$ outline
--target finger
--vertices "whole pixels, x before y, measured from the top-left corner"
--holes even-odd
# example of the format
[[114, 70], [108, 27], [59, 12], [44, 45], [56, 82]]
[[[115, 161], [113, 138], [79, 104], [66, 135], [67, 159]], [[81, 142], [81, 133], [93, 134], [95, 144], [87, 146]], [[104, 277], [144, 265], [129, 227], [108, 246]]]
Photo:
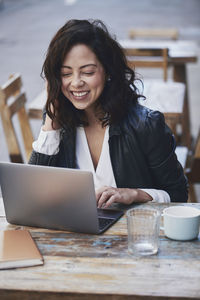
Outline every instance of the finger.
[[107, 190], [102, 193], [100, 198], [99, 199], [98, 204], [98, 208], [99, 208], [103, 207], [101, 206], [104, 205], [113, 194], [113, 190]]
[[120, 193], [116, 190], [115, 192], [105, 204], [104, 208], [106, 208], [110, 206], [111, 204], [116, 203], [123, 203], [123, 199]]
[[100, 187], [101, 188], [95, 190], [96, 198], [96, 199], [98, 203], [100, 196], [101, 198], [102, 193], [108, 189], [110, 188], [107, 186], [104, 186]]
[[103, 208], [109, 208], [107, 207], [111, 206], [111, 204], [118, 202], [120, 202], [118, 198], [118, 195], [115, 194], [111, 196], [106, 203], [105, 203]]

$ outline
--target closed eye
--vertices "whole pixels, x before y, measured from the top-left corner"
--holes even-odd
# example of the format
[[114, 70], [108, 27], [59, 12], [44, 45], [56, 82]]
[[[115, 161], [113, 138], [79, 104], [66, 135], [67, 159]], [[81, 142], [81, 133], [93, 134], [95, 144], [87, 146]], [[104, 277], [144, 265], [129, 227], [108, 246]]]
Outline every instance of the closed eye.
[[60, 75], [63, 77], [68, 77], [72, 75], [72, 73], [64, 73]]
[[95, 73], [93, 72], [83, 72], [84, 75], [93, 75]]

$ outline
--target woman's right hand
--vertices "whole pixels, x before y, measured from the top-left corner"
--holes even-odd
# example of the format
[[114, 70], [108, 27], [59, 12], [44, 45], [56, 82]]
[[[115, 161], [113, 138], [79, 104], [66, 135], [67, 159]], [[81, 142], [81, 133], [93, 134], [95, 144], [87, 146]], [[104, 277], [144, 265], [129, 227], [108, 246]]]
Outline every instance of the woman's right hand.
[[45, 122], [42, 128], [44, 132], [45, 131], [48, 131], [60, 129], [61, 127], [56, 120], [52, 121], [52, 120], [48, 115], [47, 113], [46, 115]]

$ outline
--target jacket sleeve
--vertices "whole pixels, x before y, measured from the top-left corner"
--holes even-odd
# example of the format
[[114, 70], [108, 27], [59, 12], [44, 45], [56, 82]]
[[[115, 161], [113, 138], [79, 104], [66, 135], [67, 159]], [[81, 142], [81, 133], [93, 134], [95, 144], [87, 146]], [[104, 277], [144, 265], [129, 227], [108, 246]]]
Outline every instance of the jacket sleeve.
[[55, 167], [71, 168], [75, 168], [76, 167], [75, 156], [75, 150], [74, 139], [70, 138], [68, 140], [68, 136], [62, 135], [62, 137], [59, 146], [59, 151], [57, 154], [53, 155], [49, 155], [40, 153], [33, 150], [29, 160], [29, 164], [42, 165], [50, 166]]
[[28, 163], [31, 164], [38, 165], [53, 166], [57, 166], [58, 155], [48, 155], [37, 152], [33, 150], [32, 152]]
[[[51, 166], [57, 166], [58, 162], [57, 163], [59, 156], [58, 154], [54, 155], [48, 155], [37, 152], [33, 150], [31, 154], [30, 158], [28, 162], [30, 164], [38, 165]], [[44, 108], [43, 113], [43, 117], [42, 124], [43, 126], [45, 121], [46, 115], [46, 111]]]
[[165, 123], [164, 116], [160, 112], [156, 111], [149, 111], [146, 117], [144, 134], [142, 141], [143, 144], [142, 149], [144, 149], [145, 155], [155, 183], [158, 188], [166, 191], [170, 196], [172, 202], [187, 202], [188, 194], [188, 184], [181, 165], [178, 161], [175, 152], [176, 144], [174, 136], [169, 128]]

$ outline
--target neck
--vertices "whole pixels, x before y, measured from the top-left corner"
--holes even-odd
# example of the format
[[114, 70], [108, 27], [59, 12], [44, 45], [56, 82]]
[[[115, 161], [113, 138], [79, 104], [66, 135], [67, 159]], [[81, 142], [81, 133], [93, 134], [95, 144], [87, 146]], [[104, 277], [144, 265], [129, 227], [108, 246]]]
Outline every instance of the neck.
[[85, 111], [89, 125], [90, 126], [97, 126], [101, 125], [101, 123], [98, 118], [97, 118], [94, 110], [92, 109], [88, 109]]

